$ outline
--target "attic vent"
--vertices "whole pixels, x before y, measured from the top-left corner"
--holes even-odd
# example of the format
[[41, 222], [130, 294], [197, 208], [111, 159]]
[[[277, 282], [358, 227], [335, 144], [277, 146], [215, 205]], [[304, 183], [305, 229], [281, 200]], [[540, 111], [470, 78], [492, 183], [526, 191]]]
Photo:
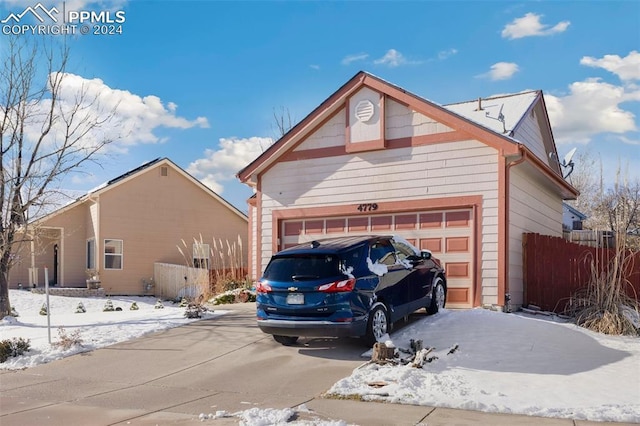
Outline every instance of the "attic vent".
[[164, 177], [168, 176], [168, 167], [164, 166], [160, 168], [160, 175]]
[[375, 110], [374, 104], [368, 100], [362, 100], [356, 105], [355, 110], [355, 115], [359, 122], [367, 122], [373, 117]]

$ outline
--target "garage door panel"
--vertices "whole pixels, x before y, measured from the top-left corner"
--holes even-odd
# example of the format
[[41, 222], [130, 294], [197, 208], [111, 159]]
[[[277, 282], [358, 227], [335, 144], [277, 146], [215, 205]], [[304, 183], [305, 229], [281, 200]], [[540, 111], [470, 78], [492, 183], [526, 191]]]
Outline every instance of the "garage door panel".
[[302, 221], [289, 221], [284, 224], [284, 235], [287, 236], [293, 236], [302, 235], [303, 223]]
[[434, 253], [442, 253], [442, 238], [422, 238], [418, 247], [422, 250], [428, 250]]
[[418, 215], [414, 214], [409, 215], [395, 215], [395, 230], [412, 230], [416, 229], [417, 220], [417, 216]]
[[350, 233], [361, 232], [363, 233], [368, 231], [369, 223], [369, 217], [362, 218], [361, 216], [356, 218], [348, 218], [348, 230]]
[[447, 253], [469, 253], [470, 249], [469, 237], [450, 237], [446, 239], [446, 245], [445, 243]]
[[345, 219], [327, 219], [326, 222], [326, 232], [329, 233], [344, 233], [345, 231]]
[[466, 304], [470, 298], [470, 292], [469, 288], [457, 288], [449, 287], [447, 290], [447, 305], [452, 304]]
[[470, 211], [456, 211], [454, 212], [449, 212], [445, 213], [445, 217], [446, 217], [445, 221], [446, 227], [469, 227], [470, 223]]
[[375, 216], [371, 218], [371, 228], [373, 232], [380, 231], [390, 231], [392, 228], [392, 216]]
[[323, 232], [324, 228], [324, 220], [309, 220], [305, 222], [305, 234], [318, 234]]
[[447, 262], [445, 265], [446, 274], [449, 279], [464, 278], [470, 278], [470, 268], [468, 262]]
[[419, 215], [419, 219], [420, 229], [437, 228], [441, 228], [443, 222], [442, 218], [444, 213], [425, 213]]

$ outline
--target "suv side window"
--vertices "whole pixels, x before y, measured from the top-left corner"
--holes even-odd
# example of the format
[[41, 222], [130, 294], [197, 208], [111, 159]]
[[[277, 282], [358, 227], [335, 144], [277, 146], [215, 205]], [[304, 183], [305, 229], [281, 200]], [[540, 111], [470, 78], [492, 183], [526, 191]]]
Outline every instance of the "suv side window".
[[407, 257], [416, 255], [416, 253], [404, 244], [399, 243], [395, 241], [394, 241], [393, 245], [394, 245], [396, 251], [396, 255], [400, 261], [404, 261]]
[[370, 250], [370, 258], [373, 264], [377, 263], [384, 264], [388, 266], [396, 264], [395, 249], [389, 241], [377, 241], [371, 245]]

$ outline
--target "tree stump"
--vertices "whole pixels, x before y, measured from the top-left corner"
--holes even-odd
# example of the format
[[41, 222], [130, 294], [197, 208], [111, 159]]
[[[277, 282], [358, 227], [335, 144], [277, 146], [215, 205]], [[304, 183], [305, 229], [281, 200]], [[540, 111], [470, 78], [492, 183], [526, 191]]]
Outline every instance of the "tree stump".
[[387, 347], [384, 343], [380, 342], [376, 342], [373, 347], [372, 362], [383, 362], [390, 359], [394, 358], [395, 351], [395, 347]]

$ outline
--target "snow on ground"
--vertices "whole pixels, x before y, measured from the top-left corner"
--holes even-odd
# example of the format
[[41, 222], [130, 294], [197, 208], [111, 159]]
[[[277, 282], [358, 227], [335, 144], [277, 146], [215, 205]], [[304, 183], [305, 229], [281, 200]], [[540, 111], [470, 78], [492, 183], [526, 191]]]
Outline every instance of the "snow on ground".
[[[349, 376], [337, 382], [326, 393], [340, 396], [359, 395], [366, 400], [379, 400], [388, 402], [495, 412], [601, 421], [640, 422], [640, 338], [600, 335], [549, 317], [499, 313], [480, 309], [459, 311], [443, 310], [435, 316], [424, 316], [390, 336], [396, 348], [410, 348], [410, 339], [423, 340], [423, 346], [435, 348], [427, 357], [438, 357], [419, 369], [406, 365], [380, 365], [364, 363]], [[0, 340], [18, 337], [31, 339], [32, 351], [0, 365], [4, 369], [23, 368], [135, 338], [151, 332], [182, 325], [193, 320], [184, 317], [184, 309], [165, 301], [163, 309], [153, 309], [157, 299], [149, 297], [112, 297], [113, 305], [123, 309], [116, 312], [103, 312], [106, 298], [70, 298], [51, 296], [51, 341], [58, 341], [58, 327], [63, 325], [68, 335], [79, 329], [84, 346], [66, 351], [49, 346], [47, 334], [47, 317], [38, 315], [46, 296], [11, 289], [10, 298], [20, 317], [0, 320]], [[243, 424], [256, 426], [287, 422], [292, 414], [291, 409], [252, 409], [236, 413], [201, 414], [203, 420], [233, 416]], [[286, 423], [302, 425], [345, 425], [342, 421], [311, 421]], [[79, 301], [84, 304], [87, 313], [75, 313]], [[136, 312], [129, 309], [134, 301], [140, 307]], [[217, 309], [207, 316], [219, 315], [225, 312]]]
[[360, 396], [364, 399], [407, 404], [466, 409], [489, 412], [599, 421], [640, 422], [640, 338], [634, 337], [606, 336], [546, 317], [499, 313], [481, 309], [459, 311], [444, 310], [434, 316], [424, 318], [398, 331], [390, 337], [396, 348], [410, 348], [410, 339], [423, 340], [423, 346], [436, 348], [426, 358], [437, 357], [420, 368], [404, 365], [381, 365], [366, 363], [328, 390], [328, 394]]
[[[142, 336], [149, 333], [183, 325], [194, 320], [185, 318], [185, 308], [170, 302], [162, 302], [163, 309], [155, 309], [157, 299], [150, 297], [110, 297], [115, 310], [121, 307], [122, 311], [103, 312], [107, 298], [82, 298], [55, 296], [49, 295], [50, 317], [50, 330], [47, 326], [47, 315], [40, 315], [40, 311], [46, 300], [46, 295], [32, 293], [28, 291], [10, 290], [10, 304], [18, 313], [18, 317], [6, 317], [0, 321], [0, 340], [16, 338], [30, 339], [31, 350], [22, 356], [9, 358], [5, 363], [0, 363], [0, 369], [20, 369], [48, 362], [78, 353], [85, 352]], [[53, 344], [60, 341], [59, 327], [63, 327], [65, 335], [70, 336], [78, 332], [83, 346], [76, 346], [67, 350], [49, 345], [49, 333]], [[205, 312], [203, 316], [210, 317], [223, 314], [227, 311], [215, 309], [215, 311]], [[79, 303], [83, 303], [86, 313], [76, 313]], [[135, 302], [139, 310], [130, 310], [131, 306]]]

